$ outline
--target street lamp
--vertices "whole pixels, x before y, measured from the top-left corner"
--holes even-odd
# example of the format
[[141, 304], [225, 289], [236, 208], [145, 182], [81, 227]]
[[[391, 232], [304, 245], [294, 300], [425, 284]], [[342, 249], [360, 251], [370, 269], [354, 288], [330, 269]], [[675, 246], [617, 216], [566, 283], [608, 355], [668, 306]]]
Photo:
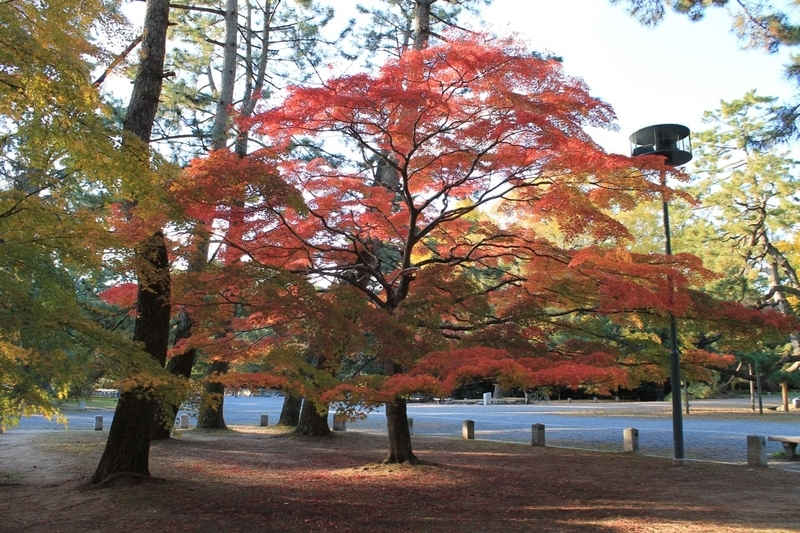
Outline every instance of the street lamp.
[[[659, 124], [640, 129], [629, 137], [632, 156], [649, 155], [659, 155], [664, 157], [667, 165], [674, 167], [687, 163], [692, 159], [690, 133], [687, 127], [676, 124]], [[674, 314], [670, 311], [670, 370], [674, 449], [674, 465], [685, 465], [682, 411], [681, 404], [680, 369], [676, 321]], [[668, 204], [666, 198], [662, 195], [662, 204], [666, 254], [668, 258], [672, 256]], [[660, 175], [662, 187], [666, 187], [666, 174], [662, 171]], [[670, 297], [673, 298], [674, 290], [671, 280], [669, 284]]]

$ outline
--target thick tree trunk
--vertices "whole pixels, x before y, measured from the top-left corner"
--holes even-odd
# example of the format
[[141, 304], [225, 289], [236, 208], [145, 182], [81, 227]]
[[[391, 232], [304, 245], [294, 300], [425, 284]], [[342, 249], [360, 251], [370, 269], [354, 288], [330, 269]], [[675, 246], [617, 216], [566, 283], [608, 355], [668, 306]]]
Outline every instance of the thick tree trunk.
[[[221, 383], [213, 381], [208, 381], [204, 387], [206, 395], [212, 395], [220, 400], [209, 403], [202, 401], [200, 409], [197, 427], [207, 429], [227, 429], [223, 414], [225, 386]], [[222, 361], [215, 361], [210, 367], [209, 372], [210, 376], [217, 374], [226, 374], [229, 368], [229, 363]]]
[[299, 421], [293, 433], [317, 437], [324, 437], [330, 435], [330, 429], [327, 422], [328, 416], [328, 410], [325, 406], [324, 414], [320, 414], [317, 409], [318, 406], [306, 399], [303, 403], [303, 407], [300, 416]]
[[295, 395], [287, 394], [285, 398], [278, 423], [279, 425], [293, 427], [298, 425], [303, 402], [303, 398]]
[[137, 476], [149, 476], [149, 455], [150, 439], [142, 436], [149, 437], [152, 422], [156, 407], [156, 402], [137, 396], [141, 391], [132, 390], [124, 392], [120, 395], [104, 452], [100, 462], [90, 482], [96, 484], [106, 480], [113, 475], [121, 476], [129, 474]]
[[[132, 474], [149, 477], [149, 457], [150, 435], [157, 403], [150, 392], [137, 389], [122, 392], [117, 406], [104, 452], [97, 468], [91, 479], [91, 484], [97, 484], [116, 474]], [[134, 340], [143, 343], [145, 350], [161, 364], [165, 363], [168, 344], [170, 318], [168, 259], [164, 236], [159, 232], [146, 243], [137, 248], [137, 258], [153, 269], [145, 275], [140, 271], [137, 309], [138, 313], [134, 331]]]
[[407, 405], [405, 399], [400, 398], [396, 398], [394, 403], [386, 403], [386, 413], [389, 441], [389, 453], [384, 462], [387, 463], [405, 463], [416, 464], [418, 460], [412, 451], [410, 430], [409, 428], [407, 412]]

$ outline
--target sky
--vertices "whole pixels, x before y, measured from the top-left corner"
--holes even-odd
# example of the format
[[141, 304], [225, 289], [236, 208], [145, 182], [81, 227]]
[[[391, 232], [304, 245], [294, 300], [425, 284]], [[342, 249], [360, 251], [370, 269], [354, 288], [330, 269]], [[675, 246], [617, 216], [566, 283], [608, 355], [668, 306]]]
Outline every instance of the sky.
[[549, 51], [563, 58], [565, 73], [583, 78], [589, 86], [591, 94], [611, 104], [617, 114], [620, 130], [616, 132], [592, 132], [593, 137], [609, 152], [630, 154], [629, 135], [640, 128], [654, 124], [669, 123], [683, 124], [693, 131], [707, 129], [701, 119], [704, 111], [718, 109], [721, 100], [728, 101], [742, 97], [749, 90], [756, 89], [760, 95], [790, 99], [795, 93], [794, 87], [783, 78], [783, 65], [788, 63], [788, 53], [771, 55], [759, 50], [744, 51], [731, 29], [731, 18], [725, 9], [709, 9], [705, 19], [693, 23], [684, 16], [669, 12], [662, 23], [654, 28], [644, 27], [629, 15], [623, 5], [611, 6], [607, 0], [494, 0], [491, 6], [484, 8], [484, 21], [497, 32], [504, 34], [514, 32], [529, 40], [535, 50]]
[[[671, 123], [684, 124], [693, 132], [707, 128], [702, 121], [703, 112], [718, 108], [721, 100], [728, 101], [742, 97], [749, 90], [756, 89], [760, 95], [791, 99], [796, 93], [794, 86], [785, 80], [783, 65], [789, 62], [789, 53], [768, 54], [760, 50], [744, 50], [731, 29], [731, 18], [725, 8], [709, 8], [703, 21], [691, 22], [684, 16], [669, 11], [658, 27], [645, 27], [627, 13], [624, 5], [611, 6], [608, 0], [493, 0], [490, 6], [483, 8], [483, 20], [479, 25], [502, 35], [514, 33], [529, 41], [533, 50], [550, 52], [561, 57], [567, 74], [583, 78], [593, 95], [611, 104], [617, 114], [619, 131], [590, 130], [591, 135], [610, 153], [630, 154], [629, 134], [652, 124]], [[353, 16], [356, 3], [367, 4], [376, 0], [326, 0], [344, 21]], [[143, 17], [144, 2], [133, 2], [127, 6], [134, 19]], [[131, 91], [128, 83], [123, 92]]]

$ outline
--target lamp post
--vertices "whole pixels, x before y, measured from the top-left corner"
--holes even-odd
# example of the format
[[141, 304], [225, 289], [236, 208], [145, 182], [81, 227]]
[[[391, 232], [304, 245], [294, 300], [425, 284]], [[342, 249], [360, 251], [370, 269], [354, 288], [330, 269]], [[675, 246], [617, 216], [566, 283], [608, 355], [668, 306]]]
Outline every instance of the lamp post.
[[[692, 158], [689, 128], [675, 124], [659, 124], [640, 129], [629, 137], [632, 156], [649, 155], [659, 155], [664, 157], [667, 165], [675, 167], [689, 162]], [[678, 465], [685, 465], [683, 426], [681, 402], [681, 382], [676, 320], [674, 315], [670, 310], [670, 371], [674, 449], [673, 464]], [[665, 251], [668, 258], [672, 256], [668, 203], [665, 196], [662, 196], [663, 223], [665, 234]], [[662, 187], [666, 187], [666, 174], [662, 171], [660, 176]], [[673, 281], [669, 280], [670, 299], [672, 300], [674, 292]]]

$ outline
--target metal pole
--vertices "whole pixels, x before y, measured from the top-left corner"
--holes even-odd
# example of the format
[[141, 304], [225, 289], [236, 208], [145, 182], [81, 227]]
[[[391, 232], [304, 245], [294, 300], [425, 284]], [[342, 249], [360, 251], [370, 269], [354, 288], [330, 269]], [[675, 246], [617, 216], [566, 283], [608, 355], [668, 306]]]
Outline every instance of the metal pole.
[[[681, 383], [676, 321], [675, 317], [670, 310], [670, 370], [674, 451], [673, 465], [685, 465], [683, 427], [681, 403]], [[662, 201], [664, 227], [666, 242], [666, 255], [669, 259], [672, 255], [668, 204], [665, 197]], [[674, 290], [671, 277], [668, 282], [670, 293], [670, 303], [674, 297]], [[662, 170], [661, 175], [661, 185], [666, 188], [666, 175]]]

